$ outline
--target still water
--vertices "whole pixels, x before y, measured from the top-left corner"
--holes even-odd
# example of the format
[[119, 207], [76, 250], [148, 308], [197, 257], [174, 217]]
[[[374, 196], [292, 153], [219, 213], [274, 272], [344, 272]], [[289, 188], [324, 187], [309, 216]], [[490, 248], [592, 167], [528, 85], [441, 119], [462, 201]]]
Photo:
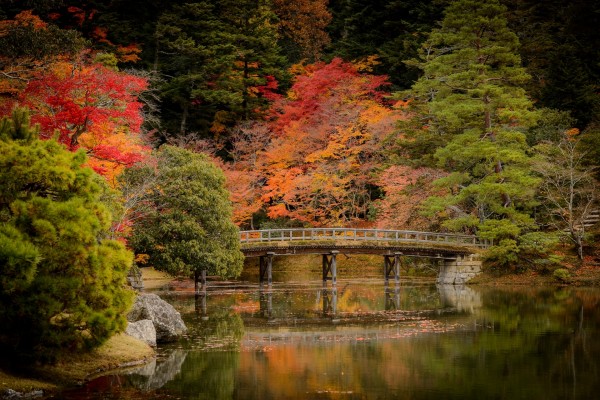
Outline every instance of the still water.
[[317, 281], [277, 281], [270, 290], [251, 283], [223, 284], [211, 286], [206, 298], [195, 299], [191, 293], [163, 292], [159, 294], [180, 311], [190, 331], [181, 342], [161, 348], [157, 361], [141, 368], [97, 379], [81, 388], [61, 394], [68, 399], [381, 399], [600, 399], [600, 290], [568, 288], [495, 288], [438, 286], [427, 280], [403, 280], [401, 287], [386, 287], [382, 279], [352, 278], [339, 280], [335, 291]]

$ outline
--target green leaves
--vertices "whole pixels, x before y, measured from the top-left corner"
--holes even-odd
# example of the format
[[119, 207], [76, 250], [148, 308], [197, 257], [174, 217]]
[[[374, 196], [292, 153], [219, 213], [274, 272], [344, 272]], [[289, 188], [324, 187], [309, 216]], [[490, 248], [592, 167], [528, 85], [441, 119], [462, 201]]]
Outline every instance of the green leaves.
[[[507, 263], [515, 262], [519, 244], [517, 238], [524, 232], [537, 229], [530, 215], [536, 204], [535, 189], [541, 181], [532, 175], [525, 132], [539, 118], [522, 86], [529, 78], [519, 61], [517, 36], [507, 28], [504, 6], [495, 0], [483, 2], [471, 0], [457, 0], [448, 6], [441, 27], [433, 31], [421, 49], [419, 66], [423, 71], [423, 76], [413, 85], [411, 106], [415, 111], [413, 122], [401, 125], [405, 130], [407, 149], [407, 155], [429, 161], [450, 173], [433, 184], [443, 191], [440, 195], [431, 197], [423, 204], [423, 212], [431, 218], [441, 219], [441, 226], [449, 230], [475, 233], [487, 239], [493, 239], [499, 247], [491, 251]], [[432, 146], [425, 146], [433, 137]], [[420, 148], [423, 154], [415, 153]], [[418, 139], [422, 132], [424, 139]]]
[[[88, 169], [81, 166], [86, 160], [83, 152], [71, 153], [54, 140], [42, 141], [31, 137], [26, 140], [16, 139], [28, 137], [28, 125], [23, 123], [19, 135], [2, 135], [0, 142], [0, 215], [2, 219], [0, 230], [0, 300], [3, 305], [0, 314], [2, 322], [0, 347], [9, 346], [24, 356], [49, 361], [60, 351], [93, 347], [101, 343], [117, 330], [124, 328], [125, 321], [124, 314], [130, 305], [131, 293], [124, 288], [125, 277], [132, 262], [132, 255], [120, 243], [102, 239], [110, 228], [111, 216], [100, 200], [107, 184]], [[28, 121], [25, 111], [18, 111], [10, 125], [19, 120]]]
[[[231, 222], [232, 211], [223, 173], [203, 155], [170, 146], [164, 146], [156, 153], [156, 169], [147, 165], [135, 167], [127, 171], [120, 181], [126, 196], [140, 195], [140, 200], [134, 208], [133, 217], [136, 221], [130, 242], [136, 253], [147, 254], [151, 265], [170, 274], [188, 276], [206, 269], [211, 274], [227, 277], [238, 276], [242, 269], [243, 257], [239, 249], [239, 240], [237, 227]], [[151, 186], [140, 189], [143, 182], [153, 182]]]

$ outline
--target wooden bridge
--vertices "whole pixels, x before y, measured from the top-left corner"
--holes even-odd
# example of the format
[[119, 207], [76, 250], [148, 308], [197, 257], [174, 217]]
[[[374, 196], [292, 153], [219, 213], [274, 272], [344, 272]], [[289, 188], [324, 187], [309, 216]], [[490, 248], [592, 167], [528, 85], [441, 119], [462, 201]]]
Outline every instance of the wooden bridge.
[[323, 282], [332, 281], [332, 285], [336, 285], [337, 275], [337, 267], [336, 258], [337, 254], [378, 254], [384, 256], [384, 277], [387, 283], [393, 274], [395, 283], [399, 283], [401, 256], [422, 257], [445, 260], [438, 276], [438, 283], [462, 283], [469, 279], [455, 275], [448, 277], [448, 271], [455, 270], [464, 276], [477, 274], [480, 269], [480, 263], [474, 256], [493, 243], [470, 235], [399, 230], [360, 229], [346, 228], [300, 228], [298, 229], [280, 229], [245, 231], [240, 231], [241, 250], [246, 257], [259, 257], [260, 281], [272, 284], [272, 266], [273, 258], [278, 255], [313, 254], [322, 254]]

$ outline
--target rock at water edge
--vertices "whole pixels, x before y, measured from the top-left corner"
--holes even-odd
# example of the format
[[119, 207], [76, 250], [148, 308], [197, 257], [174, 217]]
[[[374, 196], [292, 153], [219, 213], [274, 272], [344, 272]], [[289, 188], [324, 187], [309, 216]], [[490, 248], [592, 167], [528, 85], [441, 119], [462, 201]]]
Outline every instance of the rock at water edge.
[[179, 312], [171, 305], [155, 294], [147, 294], [145, 293], [138, 296], [127, 318], [129, 322], [135, 322], [141, 320], [148, 319], [152, 321], [156, 330], [156, 336], [157, 342], [165, 342], [174, 341], [187, 332], [187, 328], [184, 323]]
[[128, 335], [143, 341], [153, 347], [156, 347], [157, 343], [157, 339], [156, 330], [153, 322], [149, 319], [145, 319], [134, 322], [128, 322], [128, 324], [125, 333]]

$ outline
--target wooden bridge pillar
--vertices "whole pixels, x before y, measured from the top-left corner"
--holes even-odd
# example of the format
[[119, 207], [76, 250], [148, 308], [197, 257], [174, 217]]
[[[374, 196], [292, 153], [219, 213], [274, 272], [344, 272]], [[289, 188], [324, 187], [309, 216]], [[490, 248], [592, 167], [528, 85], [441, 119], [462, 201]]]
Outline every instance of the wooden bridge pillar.
[[194, 273], [195, 293], [197, 294], [206, 293], [206, 280], [207, 272], [205, 269], [200, 272], [196, 271]]
[[261, 285], [265, 280], [266, 279], [269, 286], [273, 285], [272, 284], [272, 268], [273, 258], [275, 254], [274, 252], [269, 252], [264, 256], [260, 256], [259, 263], [259, 278]]
[[386, 285], [388, 284], [390, 276], [393, 272], [394, 276], [395, 284], [399, 286], [400, 280], [400, 276], [401, 256], [404, 254], [397, 252], [392, 255], [384, 255], [384, 276]]
[[336, 256], [340, 252], [336, 250], [332, 250], [329, 254], [322, 254], [322, 265], [323, 279], [323, 283], [326, 284], [327, 280], [332, 280], [332, 286], [335, 286], [337, 283], [337, 269]]
[[200, 292], [202, 293], [197, 292], [195, 295], [195, 310], [196, 314], [200, 315], [202, 320], [207, 320], [209, 319], [207, 311], [207, 293], [205, 292]]
[[272, 291], [269, 289], [265, 291], [260, 289], [259, 296], [260, 311], [262, 316], [268, 319], [272, 319]]

